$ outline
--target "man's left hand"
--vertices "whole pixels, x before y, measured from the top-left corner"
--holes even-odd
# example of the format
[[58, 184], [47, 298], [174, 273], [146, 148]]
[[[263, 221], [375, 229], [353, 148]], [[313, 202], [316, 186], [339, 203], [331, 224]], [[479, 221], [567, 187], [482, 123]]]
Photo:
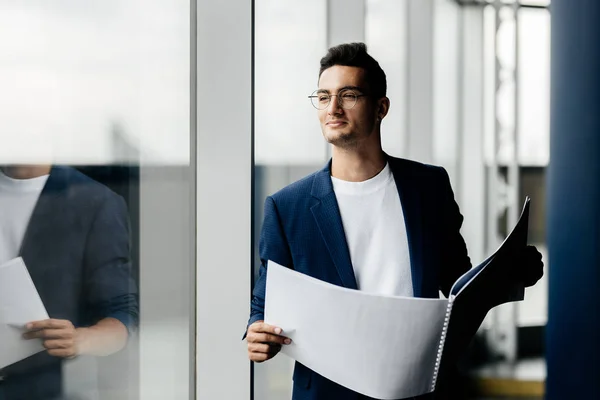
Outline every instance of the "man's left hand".
[[56, 357], [67, 358], [73, 358], [79, 355], [78, 342], [78, 332], [72, 323], [68, 320], [48, 319], [46, 320], [31, 322], [26, 325], [27, 332], [22, 335], [26, 339], [42, 339], [44, 346], [49, 354]]
[[542, 260], [542, 256], [536, 247], [527, 245], [519, 255], [517, 264], [518, 266], [517, 272], [519, 279], [523, 282], [525, 287], [533, 286], [543, 275], [543, 269], [544, 265]]

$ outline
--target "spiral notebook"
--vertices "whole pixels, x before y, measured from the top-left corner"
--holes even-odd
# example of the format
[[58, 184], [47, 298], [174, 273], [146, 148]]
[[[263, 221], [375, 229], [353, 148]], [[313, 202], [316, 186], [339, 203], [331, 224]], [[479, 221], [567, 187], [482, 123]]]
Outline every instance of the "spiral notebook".
[[393, 400], [422, 395], [434, 391], [446, 365], [452, 364], [465, 349], [489, 309], [502, 303], [524, 300], [524, 287], [508, 277], [503, 260], [517, 249], [526, 245], [528, 224], [529, 201], [527, 197], [520, 219], [511, 233], [494, 254], [459, 278], [453, 286], [448, 299], [431, 299], [376, 295], [329, 284], [269, 261], [267, 271], [265, 322], [283, 328], [283, 335], [292, 338], [292, 345], [283, 346], [282, 353], [294, 359], [321, 375], [356, 392], [378, 399]]

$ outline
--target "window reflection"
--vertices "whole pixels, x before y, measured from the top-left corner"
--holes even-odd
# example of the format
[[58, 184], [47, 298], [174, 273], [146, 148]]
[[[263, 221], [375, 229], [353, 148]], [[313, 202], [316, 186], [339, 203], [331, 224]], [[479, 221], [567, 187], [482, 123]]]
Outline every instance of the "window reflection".
[[[190, 3], [129, 0], [86, 3], [68, 0], [50, 2], [38, 0], [23, 2], [3, 2], [0, 6], [0, 136], [0, 166], [4, 167], [0, 182], [0, 198], [12, 198], [12, 206], [0, 210], [0, 263], [21, 254], [51, 318], [73, 323], [73, 329], [113, 323], [106, 336], [91, 335], [76, 358], [51, 353], [46, 349], [35, 356], [0, 370], [0, 399], [46, 399], [59, 394], [65, 398], [90, 399], [188, 398], [190, 391], [193, 325], [194, 229], [194, 176], [190, 159]], [[14, 175], [34, 165], [51, 167], [35, 176]], [[18, 187], [23, 187], [30, 197], [20, 199]], [[158, 383], [167, 373], [171, 378]]]
[[5, 162], [49, 162], [87, 164], [137, 162], [136, 154], [115, 153], [115, 132], [143, 152], [143, 159], [157, 163], [189, 163], [189, 107], [189, 3], [125, 0], [109, 0], [84, 6], [73, 0], [49, 2], [37, 0], [24, 2], [3, 2], [0, 8], [0, 45], [3, 50], [0, 56], [0, 137], [5, 145], [0, 147], [0, 158]]

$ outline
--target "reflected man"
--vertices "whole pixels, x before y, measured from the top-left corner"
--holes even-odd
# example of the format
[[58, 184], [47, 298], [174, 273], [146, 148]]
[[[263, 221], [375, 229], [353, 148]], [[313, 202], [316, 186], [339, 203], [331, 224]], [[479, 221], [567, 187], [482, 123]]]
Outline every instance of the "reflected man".
[[0, 400], [41, 399], [57, 399], [62, 395], [62, 360], [85, 355], [105, 356], [116, 352], [124, 347], [138, 320], [137, 290], [131, 276], [129, 223], [124, 200], [109, 189], [72, 168], [46, 165], [28, 165], [0, 167], [0, 264], [19, 256], [23, 259], [51, 319], [41, 321], [32, 321], [25, 326], [24, 339], [41, 340], [47, 350], [0, 370]]

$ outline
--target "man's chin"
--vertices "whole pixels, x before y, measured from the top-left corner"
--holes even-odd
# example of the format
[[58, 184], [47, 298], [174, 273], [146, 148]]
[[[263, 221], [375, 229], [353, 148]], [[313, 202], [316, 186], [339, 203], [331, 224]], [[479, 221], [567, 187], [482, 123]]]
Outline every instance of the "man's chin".
[[352, 133], [347, 133], [337, 132], [333, 133], [329, 132], [324, 135], [327, 142], [332, 145], [338, 147], [344, 148], [351, 147], [356, 143], [356, 139]]

